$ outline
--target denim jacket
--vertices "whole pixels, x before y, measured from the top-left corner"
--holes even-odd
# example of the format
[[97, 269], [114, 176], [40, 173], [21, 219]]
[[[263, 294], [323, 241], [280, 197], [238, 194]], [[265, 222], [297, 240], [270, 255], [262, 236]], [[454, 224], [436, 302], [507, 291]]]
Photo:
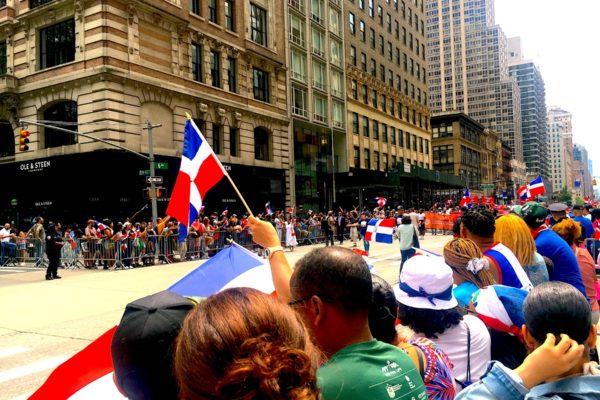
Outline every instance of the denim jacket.
[[497, 361], [492, 361], [488, 366], [488, 370], [480, 381], [462, 390], [455, 400], [560, 400], [564, 399], [575, 400], [600, 400], [600, 376], [577, 376], [539, 385], [529, 390], [524, 387], [520, 378], [515, 372], [507, 368]]

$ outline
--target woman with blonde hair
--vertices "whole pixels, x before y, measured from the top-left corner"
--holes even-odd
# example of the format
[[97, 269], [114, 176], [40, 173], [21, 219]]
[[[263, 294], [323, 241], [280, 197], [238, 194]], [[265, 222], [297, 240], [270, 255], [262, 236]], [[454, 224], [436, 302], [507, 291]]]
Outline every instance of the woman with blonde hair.
[[534, 287], [549, 280], [548, 270], [544, 259], [536, 250], [535, 244], [529, 228], [522, 218], [514, 214], [509, 214], [501, 217], [496, 220], [496, 229], [494, 235], [494, 240], [501, 243], [510, 249], [515, 255], [525, 271]]
[[478, 245], [470, 239], [456, 238], [446, 244], [443, 251], [443, 254], [446, 264], [452, 268], [454, 282], [457, 286], [453, 290], [454, 295], [462, 307], [468, 307], [473, 293], [480, 288], [497, 283], [489, 269], [490, 265], [489, 260], [485, 258]]

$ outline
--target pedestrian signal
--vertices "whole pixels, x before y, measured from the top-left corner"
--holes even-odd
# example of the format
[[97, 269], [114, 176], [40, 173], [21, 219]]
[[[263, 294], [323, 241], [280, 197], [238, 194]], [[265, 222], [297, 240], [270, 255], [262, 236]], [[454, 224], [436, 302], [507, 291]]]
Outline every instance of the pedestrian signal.
[[31, 141], [27, 138], [31, 135], [29, 131], [25, 129], [21, 129], [20, 131], [19, 146], [19, 151], [26, 151], [30, 150], [28, 145]]
[[[155, 191], [156, 198], [163, 198], [167, 197], [167, 191], [165, 187], [157, 187], [156, 186]], [[144, 198], [151, 199], [152, 197], [152, 188], [144, 188], [143, 191]]]

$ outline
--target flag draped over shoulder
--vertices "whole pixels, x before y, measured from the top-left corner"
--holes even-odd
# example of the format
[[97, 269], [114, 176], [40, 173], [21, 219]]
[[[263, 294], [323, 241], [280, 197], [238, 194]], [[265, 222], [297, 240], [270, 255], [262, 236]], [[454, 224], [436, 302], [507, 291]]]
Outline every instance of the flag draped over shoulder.
[[187, 236], [187, 228], [198, 216], [201, 209], [203, 200], [207, 192], [221, 180], [226, 173], [222, 165], [204, 137], [192, 119], [187, 119], [184, 131], [184, 142], [180, 168], [166, 213], [180, 222], [180, 238]]
[[[36, 400], [58, 400], [125, 399], [118, 392], [112, 379], [113, 365], [111, 353], [111, 344], [116, 327], [113, 327], [85, 348], [54, 370], [44, 384], [29, 398]], [[226, 289], [236, 287], [250, 287], [272, 295], [275, 291], [270, 268], [266, 261], [234, 242], [168, 288], [169, 291], [185, 296], [206, 297]]]
[[367, 226], [367, 231], [365, 237], [367, 241], [379, 242], [383, 243], [392, 244], [393, 242], [393, 235], [396, 222], [394, 218], [388, 218], [386, 219], [371, 219]]

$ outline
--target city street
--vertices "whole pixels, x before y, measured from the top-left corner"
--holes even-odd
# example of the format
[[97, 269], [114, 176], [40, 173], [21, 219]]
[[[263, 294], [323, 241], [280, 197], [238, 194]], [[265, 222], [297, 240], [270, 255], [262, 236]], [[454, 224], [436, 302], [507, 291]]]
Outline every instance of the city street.
[[[125, 305], [131, 301], [166, 288], [198, 266], [200, 262], [194, 261], [167, 265], [163, 264], [152, 267], [115, 271], [63, 270], [58, 270], [63, 279], [52, 281], [44, 281], [45, 269], [27, 268], [27, 272], [13, 272], [20, 267], [12, 267], [8, 270], [0, 270], [0, 380], [0, 399], [24, 399], [43, 383], [50, 372], [58, 365], [80, 350], [101, 334], [119, 322]], [[397, 241], [393, 245], [371, 244], [371, 260], [377, 272], [391, 283], [397, 283], [400, 256]], [[422, 247], [439, 253], [450, 236], [428, 236], [420, 242]], [[301, 246], [293, 252], [285, 252], [293, 264], [311, 249], [323, 245]], [[344, 246], [350, 247], [352, 242], [344, 242]]]

